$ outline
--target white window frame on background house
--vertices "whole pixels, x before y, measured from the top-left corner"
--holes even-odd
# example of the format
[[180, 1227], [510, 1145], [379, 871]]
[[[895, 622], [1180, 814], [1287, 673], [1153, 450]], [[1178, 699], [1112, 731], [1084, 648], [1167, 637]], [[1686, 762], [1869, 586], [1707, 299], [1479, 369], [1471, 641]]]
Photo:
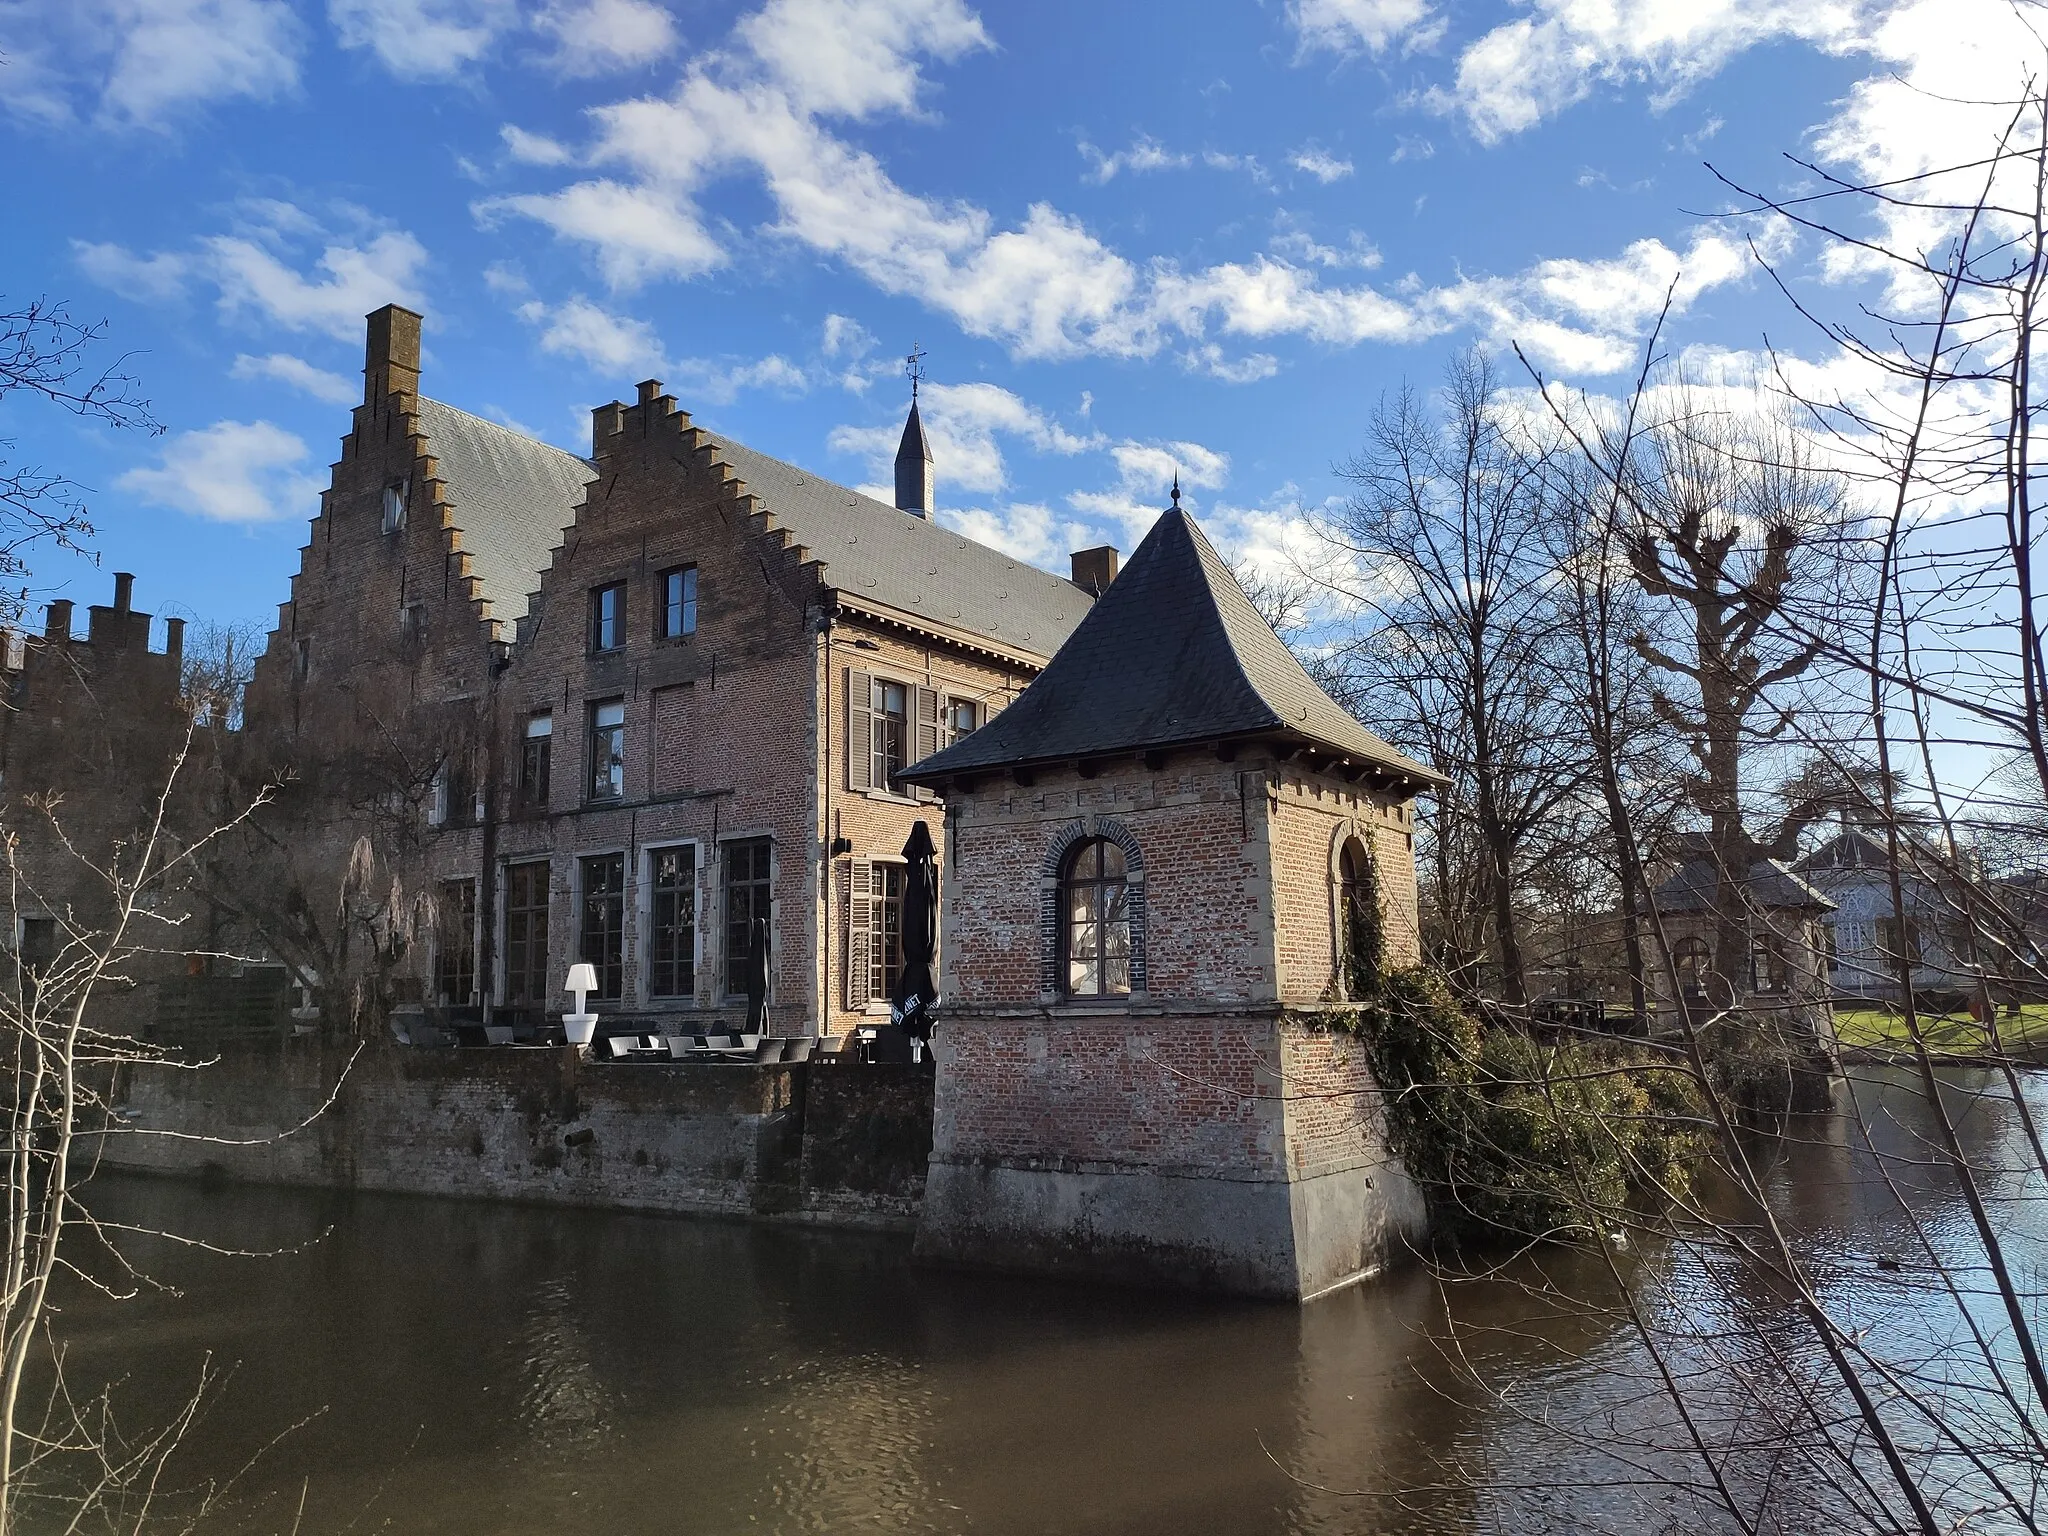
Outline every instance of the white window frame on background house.
[[[637, 932], [641, 937], [638, 960], [640, 995], [649, 1007], [696, 1007], [704, 984], [704, 938], [706, 927], [706, 899], [704, 845], [699, 838], [665, 840], [642, 849], [639, 888], [636, 911]], [[656, 905], [661, 894], [656, 879], [659, 856], [687, 851], [691, 866], [689, 887], [693, 904], [691, 954], [691, 987], [688, 993], [658, 993], [655, 988], [656, 947], [658, 936]]]

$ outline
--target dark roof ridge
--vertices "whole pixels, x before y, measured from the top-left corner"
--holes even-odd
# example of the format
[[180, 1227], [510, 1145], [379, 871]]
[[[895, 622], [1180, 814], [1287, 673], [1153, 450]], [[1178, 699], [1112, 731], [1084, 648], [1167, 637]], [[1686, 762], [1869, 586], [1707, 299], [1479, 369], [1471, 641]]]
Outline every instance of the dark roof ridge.
[[971, 736], [914, 766], [904, 778], [932, 783], [957, 773], [1105, 756], [1276, 733], [1306, 741], [1331, 754], [1418, 786], [1438, 781], [1438, 775], [1373, 735], [1318, 686], [1256, 609], [1193, 519], [1177, 505], [1162, 513], [1129, 561], [1041, 674], [1012, 705]]

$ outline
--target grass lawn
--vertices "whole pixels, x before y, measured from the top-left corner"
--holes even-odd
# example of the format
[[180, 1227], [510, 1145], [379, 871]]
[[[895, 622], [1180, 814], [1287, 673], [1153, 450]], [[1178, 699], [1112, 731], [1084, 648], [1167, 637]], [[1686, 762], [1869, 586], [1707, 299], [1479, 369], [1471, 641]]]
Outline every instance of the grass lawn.
[[[1903, 1015], [1889, 1006], [1847, 1007], [1837, 1005], [1834, 1015], [1838, 1039], [1844, 1047], [1911, 1048]], [[1918, 1016], [1922, 1033], [1932, 1048], [1964, 1054], [1978, 1054], [1988, 1049], [1987, 1031], [1964, 1012], [1938, 1015], [1923, 1012]], [[2001, 1040], [2008, 1049], [2028, 1048], [2030, 1055], [2048, 1050], [2048, 1004], [2027, 1004], [2017, 1016], [2000, 1009], [1997, 1023]]]

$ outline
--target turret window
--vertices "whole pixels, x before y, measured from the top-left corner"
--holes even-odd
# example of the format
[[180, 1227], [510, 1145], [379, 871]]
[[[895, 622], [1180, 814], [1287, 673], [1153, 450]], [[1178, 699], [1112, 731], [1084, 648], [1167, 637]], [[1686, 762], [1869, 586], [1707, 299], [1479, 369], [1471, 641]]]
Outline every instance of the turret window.
[[1107, 838], [1097, 837], [1082, 841], [1070, 854], [1061, 885], [1062, 937], [1066, 992], [1074, 996], [1123, 996], [1131, 992], [1131, 915], [1125, 855], [1121, 847]]

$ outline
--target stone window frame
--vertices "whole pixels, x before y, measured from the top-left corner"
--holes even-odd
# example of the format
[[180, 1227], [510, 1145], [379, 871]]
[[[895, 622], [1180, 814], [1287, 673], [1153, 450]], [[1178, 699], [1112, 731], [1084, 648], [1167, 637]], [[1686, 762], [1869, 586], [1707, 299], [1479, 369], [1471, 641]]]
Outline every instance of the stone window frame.
[[[1148, 994], [1148, 935], [1145, 862], [1138, 839], [1119, 818], [1090, 815], [1066, 824], [1053, 835], [1041, 864], [1039, 912], [1040, 990], [1041, 1002], [1064, 1004], [1091, 1011], [1122, 1008]], [[1122, 997], [1075, 998], [1065, 990], [1061, 969], [1063, 915], [1060, 900], [1061, 877], [1069, 855], [1079, 843], [1101, 837], [1114, 843], [1125, 855], [1130, 927], [1130, 992]]]
[[1329, 931], [1332, 969], [1325, 994], [1332, 999], [1350, 1000], [1345, 978], [1345, 951], [1346, 936], [1343, 903], [1342, 853], [1347, 843], [1354, 839], [1361, 842], [1379, 877], [1382, 935], [1386, 933], [1387, 918], [1384, 868], [1371, 822], [1356, 816], [1347, 816], [1334, 826], [1327, 850], [1327, 879]]
[[[643, 937], [635, 965], [639, 994], [647, 1007], [694, 1009], [700, 1005], [706, 973], [705, 943], [707, 902], [706, 879], [706, 840], [697, 836], [658, 838], [641, 848], [634, 913], [636, 935]], [[657, 936], [655, 905], [657, 890], [655, 876], [657, 855], [688, 848], [692, 865], [691, 886], [694, 904], [691, 966], [693, 987], [689, 994], [657, 994], [654, 989], [654, 952]]]

